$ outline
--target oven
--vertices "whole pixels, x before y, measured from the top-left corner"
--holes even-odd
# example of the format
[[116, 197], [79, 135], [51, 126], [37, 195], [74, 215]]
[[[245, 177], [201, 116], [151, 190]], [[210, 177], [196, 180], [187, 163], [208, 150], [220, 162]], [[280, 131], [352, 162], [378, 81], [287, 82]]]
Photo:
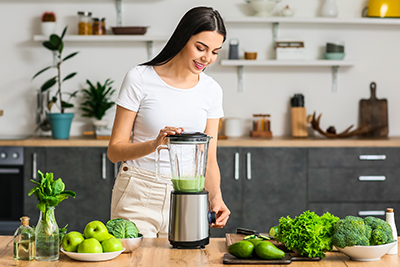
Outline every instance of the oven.
[[5, 147], [0, 146], [0, 235], [13, 235], [15, 231], [21, 224], [20, 219], [24, 214], [23, 199], [24, 201], [24, 194], [28, 194], [28, 192], [24, 192], [23, 177], [24, 179], [24, 151], [23, 147], [3, 146]]

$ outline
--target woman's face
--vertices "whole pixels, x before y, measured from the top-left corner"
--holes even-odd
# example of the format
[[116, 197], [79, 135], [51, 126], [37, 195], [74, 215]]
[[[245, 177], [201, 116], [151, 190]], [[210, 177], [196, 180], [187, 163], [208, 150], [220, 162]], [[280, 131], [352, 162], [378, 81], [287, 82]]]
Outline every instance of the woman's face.
[[181, 58], [183, 62], [186, 66], [192, 73], [197, 74], [201, 73], [204, 69], [206, 67], [212, 63], [215, 62], [218, 56], [218, 53], [222, 47], [224, 37], [219, 33], [211, 31], [205, 31], [192, 36], [184, 47], [180, 52]]

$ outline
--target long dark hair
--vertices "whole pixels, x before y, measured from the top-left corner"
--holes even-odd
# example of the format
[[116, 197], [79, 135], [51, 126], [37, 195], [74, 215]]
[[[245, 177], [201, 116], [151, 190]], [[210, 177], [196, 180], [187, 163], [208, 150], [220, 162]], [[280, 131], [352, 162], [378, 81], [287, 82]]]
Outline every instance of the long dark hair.
[[195, 7], [190, 10], [184, 15], [170, 38], [160, 53], [151, 60], [140, 65], [157, 66], [164, 65], [177, 55], [183, 48], [192, 36], [205, 31], [215, 31], [224, 36], [223, 42], [226, 38], [226, 31], [223, 20], [219, 12], [209, 7]]

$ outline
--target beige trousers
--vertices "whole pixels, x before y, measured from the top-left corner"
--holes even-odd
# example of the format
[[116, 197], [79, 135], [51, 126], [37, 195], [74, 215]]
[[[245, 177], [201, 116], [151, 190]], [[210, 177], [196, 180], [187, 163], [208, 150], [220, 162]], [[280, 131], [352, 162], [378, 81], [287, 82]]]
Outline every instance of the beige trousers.
[[122, 163], [112, 191], [111, 210], [111, 219], [118, 218], [123, 218], [134, 222], [141, 234], [145, 237], [167, 237], [168, 233], [170, 198], [170, 193], [173, 186], [158, 181], [154, 172]]

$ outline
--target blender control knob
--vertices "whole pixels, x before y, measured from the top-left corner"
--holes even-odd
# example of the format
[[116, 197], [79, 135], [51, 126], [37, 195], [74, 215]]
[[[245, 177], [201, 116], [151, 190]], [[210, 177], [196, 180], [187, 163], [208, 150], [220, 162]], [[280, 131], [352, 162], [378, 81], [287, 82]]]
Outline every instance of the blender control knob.
[[208, 215], [209, 219], [209, 224], [215, 223], [216, 221], [216, 213], [212, 211], [209, 211], [209, 217]]

